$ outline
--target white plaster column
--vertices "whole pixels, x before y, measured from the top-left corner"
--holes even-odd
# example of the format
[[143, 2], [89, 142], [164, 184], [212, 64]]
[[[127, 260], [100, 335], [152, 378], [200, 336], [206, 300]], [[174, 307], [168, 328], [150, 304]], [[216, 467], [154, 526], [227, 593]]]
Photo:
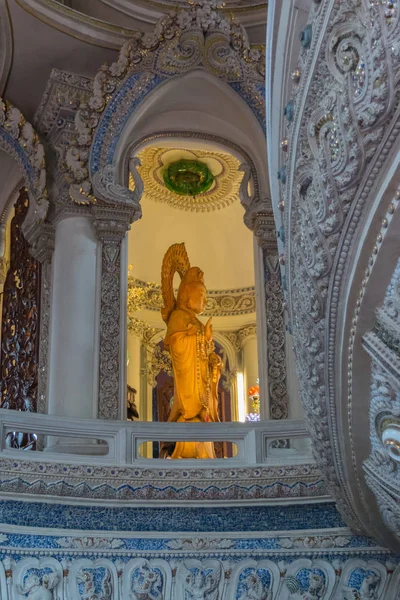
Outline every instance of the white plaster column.
[[258, 362], [257, 339], [255, 335], [245, 339], [243, 343], [243, 362], [244, 380], [246, 403], [246, 413], [253, 412], [252, 407], [252, 401], [248, 395], [248, 391], [251, 386], [257, 385], [258, 373]]
[[[85, 216], [67, 215], [56, 224], [54, 253], [52, 267], [52, 290], [50, 328], [49, 379], [48, 413], [53, 415], [73, 417], [90, 418], [95, 417], [93, 402], [95, 347], [95, 327], [97, 242], [90, 217]], [[47, 445], [54, 451], [65, 451], [65, 444], [70, 445], [70, 441], [65, 438], [50, 438]], [[77, 443], [71, 440], [72, 445]]]

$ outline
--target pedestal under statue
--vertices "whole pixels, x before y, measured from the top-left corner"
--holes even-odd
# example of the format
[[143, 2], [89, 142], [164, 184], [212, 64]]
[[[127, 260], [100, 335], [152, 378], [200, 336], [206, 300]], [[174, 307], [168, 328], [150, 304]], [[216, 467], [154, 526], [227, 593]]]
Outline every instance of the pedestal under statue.
[[[174, 397], [170, 415], [168, 420], [174, 422], [218, 422], [218, 387], [222, 366], [221, 358], [214, 352], [211, 317], [205, 325], [196, 317], [204, 311], [206, 302], [206, 291], [203, 272], [197, 267], [190, 267], [185, 245], [181, 243], [172, 245], [164, 256], [162, 267], [162, 292], [164, 304], [161, 313], [167, 325], [167, 331], [164, 343], [165, 348], [170, 352], [172, 362], [174, 379]], [[172, 458], [216, 458], [213, 442], [185, 442], [176, 442]], [[182, 279], [175, 299], [173, 288], [173, 277], [177, 271]]]

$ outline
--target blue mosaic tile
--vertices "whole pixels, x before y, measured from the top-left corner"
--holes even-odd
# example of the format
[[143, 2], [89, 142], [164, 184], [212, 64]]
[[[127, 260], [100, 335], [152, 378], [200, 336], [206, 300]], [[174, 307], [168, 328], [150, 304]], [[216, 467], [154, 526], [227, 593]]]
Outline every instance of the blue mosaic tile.
[[[132, 75], [126, 80], [118, 91], [113, 97], [110, 103], [106, 108], [96, 132], [92, 147], [90, 169], [92, 173], [98, 171], [100, 162], [100, 158], [105, 136], [115, 113], [122, 106], [124, 100], [135, 86], [138, 80], [143, 77], [144, 72], [139, 72]], [[113, 133], [113, 138], [108, 151], [107, 162], [112, 163], [115, 150], [119, 140], [120, 135], [130, 117], [134, 111], [144, 99], [151, 91], [166, 79], [152, 74], [152, 80], [140, 92], [140, 94], [136, 95], [123, 114], [119, 117], [115, 131]]]
[[34, 170], [33, 166], [29, 162], [28, 158], [26, 154], [21, 146], [18, 141], [13, 138], [5, 129], [0, 127], [0, 137], [3, 138], [7, 145], [11, 146], [16, 154], [17, 154], [23, 165], [25, 170], [29, 177], [31, 185], [33, 184]]
[[265, 88], [264, 84], [254, 82], [251, 84], [255, 93], [251, 93], [247, 85], [239, 82], [235, 82], [229, 84], [234, 91], [239, 94], [253, 112], [265, 134], [266, 132], [266, 124], [265, 101]]
[[213, 508], [175, 507], [160, 508], [138, 507], [116, 508], [100, 506], [77, 506], [41, 503], [37, 502], [30, 503], [2, 500], [0, 504], [0, 522], [10, 524], [38, 527], [51, 527], [67, 529], [126, 531], [191, 531], [195, 532], [276, 531], [302, 529], [346, 527], [333, 503], [284, 506], [266, 506]]

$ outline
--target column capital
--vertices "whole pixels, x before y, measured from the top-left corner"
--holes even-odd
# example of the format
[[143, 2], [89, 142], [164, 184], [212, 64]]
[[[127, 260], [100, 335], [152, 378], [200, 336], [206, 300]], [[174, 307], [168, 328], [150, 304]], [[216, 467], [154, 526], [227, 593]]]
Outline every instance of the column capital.
[[43, 223], [38, 223], [36, 227], [30, 231], [29, 241], [30, 245], [30, 251], [34, 258], [42, 263], [51, 262], [55, 246], [55, 229], [52, 223], [48, 222], [41, 222]]
[[98, 239], [103, 242], [118, 243], [122, 241], [132, 222], [132, 212], [128, 207], [126, 210], [118, 209], [113, 206], [108, 206], [100, 205], [92, 207], [93, 225]]
[[252, 230], [260, 246], [269, 253], [273, 254], [277, 254], [277, 246], [275, 220], [272, 208], [272, 204], [269, 198], [262, 199], [253, 201], [247, 209], [245, 214], [244, 221], [247, 227]]

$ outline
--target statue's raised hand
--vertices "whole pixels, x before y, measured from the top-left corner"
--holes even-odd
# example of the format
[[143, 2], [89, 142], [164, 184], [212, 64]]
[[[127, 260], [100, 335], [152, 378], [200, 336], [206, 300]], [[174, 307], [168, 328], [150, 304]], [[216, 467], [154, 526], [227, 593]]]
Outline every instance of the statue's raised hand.
[[187, 333], [188, 335], [192, 335], [196, 334], [199, 329], [197, 325], [193, 323], [188, 323], [187, 328]]

